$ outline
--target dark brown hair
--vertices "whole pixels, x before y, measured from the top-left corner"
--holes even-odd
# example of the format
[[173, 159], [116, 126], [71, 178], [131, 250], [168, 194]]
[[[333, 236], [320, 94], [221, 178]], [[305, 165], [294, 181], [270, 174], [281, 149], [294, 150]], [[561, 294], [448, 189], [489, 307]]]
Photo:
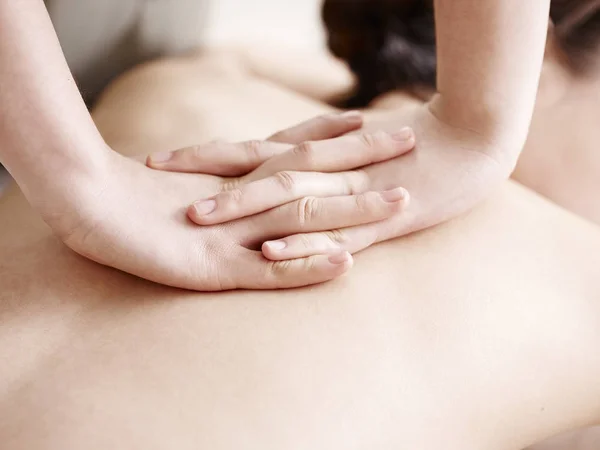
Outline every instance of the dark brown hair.
[[[328, 45], [333, 54], [346, 62], [357, 78], [358, 84], [353, 96], [343, 103], [347, 107], [364, 107], [379, 95], [397, 89], [435, 88], [436, 70], [435, 30], [433, 0], [325, 0], [322, 13], [328, 36]], [[573, 70], [582, 71], [594, 60], [600, 45], [600, 0], [552, 0], [550, 17], [555, 25], [555, 36]]]
[[550, 16], [555, 25], [554, 30], [555, 36], [574, 70], [582, 72], [595, 63], [600, 45], [600, 0], [552, 0]]

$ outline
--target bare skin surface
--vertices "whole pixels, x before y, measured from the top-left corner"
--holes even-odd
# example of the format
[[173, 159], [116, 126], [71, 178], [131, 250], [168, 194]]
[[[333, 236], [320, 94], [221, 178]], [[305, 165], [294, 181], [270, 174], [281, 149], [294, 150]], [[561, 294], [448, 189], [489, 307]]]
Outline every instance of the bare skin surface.
[[[600, 339], [600, 234], [596, 227], [508, 182], [488, 202], [466, 216], [430, 230], [374, 247], [358, 255], [351, 275], [311, 289], [265, 292], [191, 293], [156, 285], [86, 261], [57, 242], [14, 187], [0, 202], [0, 362], [0, 417], [0, 440], [7, 449], [202, 448], [321, 449], [519, 449], [557, 433], [598, 422], [600, 418], [600, 358], [597, 349]], [[96, 112], [97, 123], [110, 144], [129, 154], [180, 147], [219, 136], [234, 140], [258, 137], [324, 111], [324, 106], [268, 83], [195, 60], [191, 69], [184, 61], [138, 70], [108, 92]], [[263, 101], [264, 111], [248, 108], [255, 96]]]
[[[319, 99], [338, 96], [352, 85], [347, 72], [327, 59], [287, 60], [271, 49], [244, 48], [210, 53], [207, 57], [164, 64], [138, 76], [134, 73], [123, 78], [105, 94], [105, 102], [119, 104], [119, 111], [103, 113], [102, 102], [97, 110], [96, 119], [106, 131], [104, 136], [118, 148], [133, 153], [160, 150], [162, 142], [169, 143], [174, 148], [192, 145], [197, 133], [209, 139], [240, 140], [268, 135], [274, 127], [287, 126], [294, 117], [306, 118], [332, 109]], [[536, 107], [528, 140], [512, 178], [545, 196], [554, 202], [596, 223], [600, 223], [600, 204], [597, 200], [597, 193], [600, 189], [600, 153], [596, 148], [600, 138], [600, 129], [595, 125], [600, 119], [600, 72], [591, 72], [586, 77], [576, 76], [566, 68], [550, 40], [543, 69]], [[390, 111], [396, 109], [399, 114], [420, 103], [403, 93], [392, 93], [376, 101], [366, 113], [369, 121], [375, 122]], [[313, 99], [293, 94], [282, 86], [313, 94], [307, 85], [320, 83], [319, 73], [328, 73], [327, 84], [330, 93], [318, 91], [318, 98]], [[170, 110], [176, 119], [167, 120], [151, 106], [158, 101]], [[258, 100], [275, 89], [279, 94], [271, 97], [268, 105]], [[124, 121], [129, 125], [129, 132], [123, 132], [115, 125]], [[264, 105], [259, 115], [251, 102], [255, 100]], [[283, 65], [289, 69], [274, 77], [270, 75]], [[174, 88], [167, 80], [176, 78], [180, 86]], [[137, 113], [132, 118], [129, 114], [132, 102]], [[145, 88], [149, 83], [153, 86], [149, 97]], [[113, 137], [110, 129], [119, 129], [118, 136]], [[207, 84], [197, 82], [200, 74]], [[241, 88], [248, 85], [251, 78], [252, 89]], [[171, 132], [175, 129], [180, 133], [176, 138]], [[278, 65], [273, 63], [273, 55], [277, 56]], [[195, 104], [190, 114], [189, 103]]]

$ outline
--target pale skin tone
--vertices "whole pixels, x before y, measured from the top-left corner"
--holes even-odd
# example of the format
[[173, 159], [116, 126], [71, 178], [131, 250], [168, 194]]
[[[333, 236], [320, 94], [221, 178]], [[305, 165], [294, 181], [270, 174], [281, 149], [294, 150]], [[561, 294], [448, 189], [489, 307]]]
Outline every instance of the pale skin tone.
[[[598, 69], [589, 71], [585, 77], [575, 74], [564, 64], [565, 59], [550, 32], [534, 118], [530, 136], [514, 173], [513, 178], [570, 210], [600, 224], [600, 205], [597, 201], [597, 193], [600, 189], [600, 154], [597, 150], [597, 143], [600, 138], [599, 130], [595, 125], [600, 118], [597, 106], [600, 101], [600, 75]], [[269, 72], [277, 70], [277, 60], [290, 70], [291, 76], [279, 73], [273, 79], [293, 89], [307, 84], [309, 80], [319, 84], [319, 74], [329, 68], [329, 78], [340, 80], [324, 98], [336, 95], [350, 87], [349, 75], [343, 68], [337, 67], [327, 60], [323, 61], [312, 59], [310, 65], [300, 56], [287, 60], [283, 58], [284, 52], [258, 46], [249, 46], [239, 49], [222, 49], [212, 57], [224, 67], [236, 67], [238, 72], [252, 74], [261, 78], [271, 79]], [[356, 229], [315, 234], [313, 242], [297, 238], [286, 239], [286, 250], [265, 251], [266, 256], [275, 259], [308, 254], [315, 248], [351, 248], [350, 244], [369, 237], [364, 227]], [[373, 122], [378, 123], [382, 117], [405, 117], [407, 112], [388, 112], [396, 106], [398, 96], [403, 101], [404, 111], [410, 111], [404, 95], [391, 94], [376, 101], [382, 112], [369, 112], [368, 130]], [[192, 166], [189, 159], [179, 159], [181, 154], [176, 154], [168, 165], [172, 170]], [[225, 205], [224, 210], [230, 211], [239, 205]], [[247, 138], [248, 134], [238, 133], [236, 138]], [[227, 197], [216, 197], [221, 201], [232, 202]], [[419, 102], [411, 101], [412, 106], [419, 107]], [[223, 130], [228, 129], [233, 125], [224, 125]], [[374, 234], [374, 227], [367, 227]], [[556, 129], [556, 134], [547, 131]], [[302, 69], [310, 66], [311, 70]]]
[[[353, 400], [371, 405], [383, 397], [379, 412], [385, 414], [390, 402], [389, 391], [375, 397], [370, 387], [363, 391], [371, 375], [379, 377], [376, 386], [381, 386], [377, 360], [401, 368], [400, 376], [393, 379], [391, 386], [396, 393], [398, 377], [402, 379], [401, 411], [397, 411], [390, 429], [397, 430], [399, 424], [405, 424], [400, 438], [390, 437], [391, 444], [418, 448], [450, 448], [448, 437], [467, 422], [472, 426], [473, 414], [461, 414], [475, 404], [478, 420], [489, 419], [495, 428], [451, 442], [457, 448], [516, 448], [562, 430], [597, 421], [596, 406], [585, 402], [598, 397], [598, 392], [587, 388], [597, 386], [596, 339], [597, 323], [589, 323], [590, 317], [597, 317], [597, 302], [574, 295], [567, 301], [557, 297], [556, 288], [563, 279], [566, 291], [578, 287], [597, 298], [597, 291], [589, 280], [597, 275], [593, 270], [599, 262], [592, 259], [597, 254], [595, 233], [587, 226], [522, 193], [493, 199], [490, 208], [468, 217], [473, 228], [458, 228], [455, 235], [438, 235], [452, 225], [430, 232], [430, 251], [423, 238], [405, 241], [397, 247], [381, 246], [363, 256], [365, 262], [377, 262], [363, 278], [346, 278], [329, 289], [323, 286], [315, 294], [325, 297], [277, 297], [272, 304], [266, 294], [230, 294], [235, 302], [227, 302], [228, 297], [201, 297], [177, 301], [180, 293], [160, 289], [84, 262], [67, 253], [49, 237], [49, 230], [38, 221], [19, 195], [2, 200], [3, 234], [3, 286], [11, 286], [2, 292], [3, 319], [11, 324], [2, 335], [4, 350], [20, 350], [25, 342], [37, 352], [9, 353], [12, 363], [2, 385], [13, 393], [13, 379], [26, 379], [31, 383], [3, 401], [11, 421], [5, 425], [9, 442], [27, 449], [52, 445], [63, 449], [67, 441], [74, 449], [97, 444], [100, 448], [137, 445], [170, 446], [178, 439], [179, 448], [205, 446], [226, 447], [234, 431], [251, 429], [251, 434], [236, 434], [264, 448], [267, 441], [277, 449], [306, 442], [312, 448], [328, 448], [340, 443], [338, 436], [355, 437], [346, 430], [363, 431], [372, 423], [363, 415], [351, 413], [328, 423], [327, 431], [314, 425], [315, 406], [347, 401], [351, 390]], [[445, 373], [438, 368], [456, 356], [453, 352], [431, 352], [431, 341], [425, 337], [422, 328], [415, 328], [415, 323], [433, 323], [435, 343], [467, 342], [471, 345], [450, 347], [461, 350], [458, 356], [462, 362], [467, 354], [470, 360], [464, 374], [476, 367], [482, 374], [483, 388], [493, 396], [484, 398], [487, 407], [482, 409], [472, 395], [474, 386], [470, 385], [469, 394], [456, 398], [452, 386], [464, 389], [464, 378], [452, 377], [441, 379], [435, 377]], [[526, 254], [541, 257], [530, 266], [527, 260], [515, 268], [513, 258], [507, 258], [505, 268], [510, 267], [510, 277], [518, 272], [520, 277], [509, 285], [523, 296], [515, 298], [514, 293], [500, 289], [502, 301], [490, 302], [498, 294], [499, 284], [506, 285], [500, 265], [489, 265], [494, 271], [473, 287], [472, 272], [481, 262], [482, 254], [501, 254], [517, 241], [521, 245], [514, 251], [523, 254], [523, 238], [533, 238]], [[241, 410], [249, 408], [258, 425], [248, 427], [246, 415], [238, 422], [234, 405], [215, 417], [215, 410], [204, 409], [206, 393], [201, 385], [189, 382], [216, 379], [225, 387], [235, 383], [247, 383], [247, 396], [241, 400]], [[293, 425], [299, 434], [273, 433], [276, 428], [259, 424], [277, 421], [285, 426], [288, 416], [282, 413], [281, 396], [272, 392], [273, 380], [289, 392], [310, 393], [293, 413]], [[389, 354], [381, 355], [382, 318], [388, 320], [390, 334], [404, 328], [417, 345], [391, 359]], [[518, 365], [500, 364], [508, 374], [525, 381], [516, 390], [508, 388], [509, 397], [498, 391], [498, 379], [490, 379], [489, 374], [500, 375], [494, 362], [473, 356], [489, 353], [491, 348]], [[433, 317], [428, 313], [451, 303], [438, 301], [425, 286], [436, 286], [430, 275], [449, 272], [440, 282], [445, 295], [463, 299], [460, 318], [442, 309]], [[291, 372], [303, 374], [306, 366], [322, 368], [314, 377], [315, 384], [333, 389], [333, 397], [325, 396], [285, 376]], [[441, 387], [433, 405], [431, 385], [419, 390], [409, 398], [404, 393], [414, 391], [427, 367], [419, 366], [427, 361], [432, 367], [433, 384]], [[539, 266], [540, 261], [551, 262], [557, 254], [547, 255], [549, 244], [552, 250], [564, 250], [563, 258], [576, 260], [578, 264], [570, 266]], [[117, 421], [114, 413], [132, 408], [144, 431]], [[251, 349], [262, 348], [263, 360], [252, 360], [249, 369], [247, 354], [232, 352], [242, 342]], [[297, 356], [282, 372], [274, 369], [273, 362], [283, 349]], [[558, 358], [531, 359], [531, 355], [547, 355], [546, 347], [551, 336], [553, 346], [571, 350]], [[300, 316], [287, 308], [295, 300], [303, 312], [314, 312], [314, 302], [327, 306], [327, 316], [321, 307], [319, 316]], [[261, 336], [256, 325], [262, 317], [265, 322], [264, 330], [271, 331], [268, 325], [277, 324], [286, 331], [275, 340], [271, 334]], [[498, 436], [498, 419], [486, 413], [503, 414], [499, 405], [507, 409], [505, 416], [515, 421], [507, 425], [507, 434]], [[451, 429], [432, 436], [431, 429], [440, 414], [446, 419], [452, 416]], [[127, 399], [146, 397], [150, 393], [179, 393], [149, 401], [148, 405], [132, 405]], [[243, 364], [224, 365], [206, 374], [206, 360], [224, 361], [232, 356]], [[94, 404], [98, 413], [91, 430], [81, 425], [91, 419], [80, 411]], [[43, 425], [35, 419], [59, 403], [61, 412]], [[549, 295], [540, 294], [535, 276], [557, 270], [561, 273], [540, 283]], [[212, 347], [195, 347], [185, 352], [191, 336], [209, 341]], [[388, 268], [388, 282], [374, 286], [381, 291], [374, 291], [373, 277]], [[229, 333], [230, 341], [214, 340], [226, 324], [239, 331]], [[558, 402], [558, 408], [543, 406], [544, 414], [537, 414], [541, 399]], [[382, 307], [381, 314], [372, 315], [373, 297], [391, 301], [375, 304]], [[219, 389], [212, 398], [218, 405], [231, 396]], [[476, 242], [498, 247], [473, 246], [471, 241], [457, 241], [465, 236], [481, 238]], [[318, 326], [317, 320], [339, 326], [328, 333]], [[389, 436], [374, 438], [365, 431], [360, 437], [374, 440], [371, 449]], [[281, 128], [278, 124], [262, 123], [267, 134]], [[454, 253], [443, 253], [448, 245], [440, 246], [443, 241], [455, 242]], [[340, 322], [340, 317], [361, 317], [359, 328], [353, 321]], [[139, 308], [140, 302], [148, 306], [149, 298], [158, 300], [156, 308]], [[415, 410], [423, 412], [426, 423], [415, 421]], [[308, 319], [308, 330], [299, 328], [299, 317]], [[561, 375], [561, 381], [547, 381], [546, 374]], [[107, 433], [98, 434], [98, 422], [107, 425]], [[581, 245], [564, 237], [575, 235], [586, 245]], [[391, 320], [389, 308], [399, 308], [393, 317], [405, 322]], [[369, 286], [369, 291], [360, 299], [360, 286]], [[141, 341], [153, 349], [151, 354], [140, 348]], [[458, 330], [459, 335], [439, 333], [440, 330]], [[198, 421], [205, 426], [209, 433], [199, 433]], [[305, 354], [293, 350], [300, 340]], [[480, 318], [482, 312], [493, 319], [493, 324]], [[462, 271], [456, 262], [463, 262], [464, 276], [454, 277]], [[130, 368], [131, 380], [124, 374], [123, 365]], [[530, 287], [531, 291], [519, 289], [518, 281]], [[451, 404], [452, 410], [444, 416], [444, 405]], [[25, 308], [14, 308], [13, 297]], [[265, 310], [264, 305], [276, 310], [275, 316]], [[329, 365], [314, 356], [324, 354]], [[93, 359], [99, 355], [110, 355], [108, 366], [106, 358]], [[407, 291], [421, 292], [407, 299]], [[343, 366], [343, 373], [327, 372]], [[151, 386], [146, 390], [140, 380], [146, 380]], [[374, 372], [363, 371], [371, 362]], [[435, 255], [441, 256], [436, 272]], [[256, 404], [265, 405], [257, 415]], [[203, 309], [207, 304], [198, 299], [209, 300], [208, 311]], [[470, 331], [466, 337], [461, 334], [464, 327]], [[397, 342], [385, 340], [392, 349]], [[237, 320], [240, 309], [244, 312], [242, 320]], [[294, 121], [310, 117], [299, 114]], [[516, 414], [510, 403], [520, 406]], [[335, 442], [326, 441], [333, 435], [337, 438]], [[41, 269], [47, 278], [38, 278]], [[218, 424], [227, 424], [221, 433]], [[284, 299], [286, 309], [278, 309]], [[536, 243], [541, 234], [548, 237]], [[165, 317], [171, 319], [165, 330]], [[340, 379], [347, 380], [340, 390]], [[343, 431], [332, 435], [332, 428]], [[478, 293], [488, 301], [481, 303]], [[422, 307], [429, 301], [432, 309]], [[400, 338], [406, 346], [406, 334]], [[162, 409], [154, 414], [156, 404]], [[264, 364], [269, 375], [265, 380]], [[196, 136], [199, 141], [210, 137]], [[187, 380], [179, 379], [184, 372]], [[121, 130], [123, 137], [130, 132]], [[233, 130], [243, 135], [244, 130]], [[352, 354], [343, 353], [352, 348]], [[427, 352], [429, 359], [421, 358]]]
[[[358, 256], [352, 275], [312, 289], [268, 292], [193, 293], [162, 287], [92, 263], [67, 250], [33, 212], [15, 186], [1, 201], [0, 261], [0, 359], [8, 362], [0, 373], [0, 441], [10, 449], [201, 448], [322, 449], [405, 448], [430, 450], [517, 450], [556, 433], [599, 422], [600, 368], [597, 347], [600, 342], [598, 268], [600, 264], [600, 233], [597, 228], [508, 182], [491, 199], [463, 218], [410, 237], [377, 245]], [[177, 147], [185, 138], [199, 142], [221, 136], [207, 135], [186, 121], [217, 123], [216, 130], [231, 130], [233, 140], [267, 134], [326, 111], [326, 107], [259, 79], [236, 76], [202, 61], [188, 61], [172, 79], [179, 63], [151, 66], [129, 76], [107, 93], [94, 116], [111, 145], [132, 155], [145, 148], [148, 132], [157, 147]], [[266, 100], [262, 111], [244, 100], [255, 95]], [[124, 116], [118, 100], [126, 95], [132, 110]], [[162, 119], [165, 132], [143, 124]], [[405, 99], [396, 103], [397, 109], [415, 105]], [[268, 105], [275, 103], [282, 107], [275, 116]], [[187, 88], [195, 82], [200, 92], [190, 94]], [[214, 102], [228, 106], [214, 112]]]
[[[266, 260], [258, 250], [262, 241], [304, 231], [316, 231], [377, 221], [399, 212], [408, 202], [408, 194], [398, 184], [380, 192], [349, 192], [343, 174], [320, 173], [318, 194], [328, 199], [308, 200], [300, 199], [281, 208], [234, 224], [201, 229], [193, 226], [185, 216], [184, 205], [198, 196], [211, 196], [232, 187], [231, 175], [247, 174], [259, 168], [263, 177], [277, 174], [261, 164], [275, 154], [291, 152], [298, 164], [285, 169], [302, 171], [319, 169], [294, 149], [304, 135], [319, 139], [332, 138], [361, 126], [361, 117], [325, 118], [279, 135], [264, 143], [240, 143], [224, 162], [217, 148], [213, 145], [212, 175], [187, 177], [153, 171], [118, 155], [108, 146], [91, 121], [68, 70], [41, 0], [22, 0], [0, 3], [0, 115], [4, 119], [0, 125], [0, 158], [19, 184], [28, 199], [63, 242], [77, 252], [93, 260], [160, 283], [196, 290], [257, 289], [292, 287], [327, 281], [347, 271], [353, 265], [350, 254], [342, 250], [282, 263]], [[374, 153], [359, 137], [342, 137], [339, 146], [353, 148], [354, 164], [363, 165], [397, 156], [412, 149], [414, 142], [412, 131], [377, 133], [369, 138], [378, 145]], [[337, 172], [356, 168], [345, 163], [325, 166], [325, 170]], [[323, 208], [332, 214], [314, 214]]]
[[[563, 63], [564, 59], [555, 46], [550, 35], [533, 124], [533, 130], [518, 166], [515, 176], [519, 181], [539, 191], [561, 205], [599, 223], [600, 217], [595, 193], [600, 189], [598, 174], [600, 170], [597, 148], [597, 128], [592, 124], [600, 118], [598, 107], [600, 75], [591, 72], [587, 78], [576, 77]], [[189, 78], [184, 77], [176, 84], [186, 86], [180, 89], [165, 82], [164, 88], [156, 87], [161, 95], [147, 98], [147, 86], [140, 85], [140, 77], [127, 78], [105, 95], [108, 103], [127, 93], [142, 104], [140, 116], [130, 123], [131, 135], [145, 136], [144, 123], [157, 117], [150, 110], [150, 105], [168, 92], [181, 91], [181, 98], [188, 98], [185, 92], [195, 83], [206, 82], [211, 85], [206, 91], [200, 90], [194, 96], [198, 103], [196, 112], [189, 111], [182, 117], [201, 117], [200, 128], [206, 130], [206, 121], [216, 133], [209, 138], [222, 138], [233, 131], [232, 139], [247, 139], [254, 136], [252, 129], [256, 129], [259, 134], [267, 134], [269, 130], [265, 123], [252, 120], [252, 111], [244, 121], [244, 109], [236, 108], [215, 115], [208, 109], [200, 108], [201, 100], [216, 91], [222, 102], [230, 107], [240, 93], [225, 83], [220, 90], [222, 74], [209, 75], [214, 71], [232, 72], [233, 85], [239, 86], [239, 79], [251, 75], [253, 81], [246, 81], [252, 90], [242, 90], [244, 98], [252, 98], [252, 92], [259, 98], [269, 94], [269, 89], [274, 89], [270, 79], [294, 88], [320, 82], [322, 73], [340, 81], [328, 92], [321, 92], [315, 98], [327, 98], [349, 88], [349, 79], [347, 73], [327, 60], [311, 58], [309, 65], [306, 58], [276, 49], [250, 45], [242, 50], [221, 49], [205, 57], [210, 63], [194, 63], [188, 68]], [[594, 450], [599, 440], [597, 428], [561, 437], [547, 444], [535, 446], [535, 450]], [[399, 92], [379, 99], [374, 103], [384, 111], [368, 111], [366, 116], [376, 119], [387, 110], [399, 107], [405, 108], [415, 103]], [[99, 108], [96, 115], [108, 130], [123, 121], [124, 117], [109, 114], [110, 109]], [[285, 126], [286, 121], [292, 121], [296, 118], [288, 113], [274, 115], [264, 110], [264, 115], [276, 127]], [[319, 113], [317, 105], [305, 99], [296, 98], [294, 104], [308, 116]], [[292, 99], [285, 91], [277, 90], [278, 95], [270, 100], [281, 107]], [[146, 148], [146, 144], [136, 146], [134, 137], [121, 139], [122, 145], [133, 150]], [[170, 139], [167, 135], [159, 133], [152, 136], [153, 144], [159, 147]], [[194, 139], [193, 133], [186, 130], [178, 134], [176, 143]], [[278, 73], [272, 78], [269, 73], [278, 69], [275, 61], [290, 69], [288, 73]], [[185, 113], [175, 101], [167, 105], [167, 109]], [[562, 163], [567, 157], [574, 163], [566, 166]], [[205, 78], [198, 79], [198, 70], [203, 70]], [[577, 146], [573, 146], [573, 136], [577, 136]]]
[[[523, 2], [519, 0], [484, 2], [470, 0], [448, 1], [439, 0], [435, 3], [438, 43], [438, 93], [428, 103], [381, 116], [370, 122], [368, 129], [392, 131], [401, 123], [412, 127], [417, 137], [416, 150], [404, 157], [364, 168], [361, 172], [364, 180], [359, 187], [364, 190], [383, 189], [400, 180], [411, 196], [411, 204], [401, 213], [381, 223], [335, 230], [328, 233], [307, 233], [274, 242], [267, 242], [263, 247], [264, 256], [274, 260], [311, 256], [332, 248], [339, 248], [355, 253], [372, 244], [426, 228], [449, 219], [473, 207], [512, 172], [525, 142], [534, 106], [544, 52], [550, 1]], [[218, 223], [258, 212], [258, 205], [249, 205], [247, 201], [237, 202], [227, 193], [197, 204], [189, 210], [189, 217], [198, 224], [204, 225]], [[169, 170], [191, 170], [195, 165], [178, 153], [169, 161], [161, 154], [158, 161], [152, 158], [147, 162], [151, 167]], [[259, 191], [260, 187], [248, 185], [248, 196]]]
[[[224, 227], [194, 230], [180, 213], [178, 200], [188, 200], [189, 185], [181, 177], [154, 174], [115, 155], [100, 136], [85, 111], [40, 0], [24, 0], [0, 4], [0, 113], [6, 125], [0, 129], [0, 157], [34, 206], [59, 237], [74, 250], [94, 260], [158, 282], [191, 289], [270, 288], [319, 283], [343, 274], [353, 264], [350, 254], [378, 242], [440, 223], [470, 209], [510, 174], [524, 142], [533, 107], [544, 46], [549, 0], [530, 2], [499, 0], [484, 3], [474, 0], [436, 1], [438, 32], [443, 41], [440, 47], [440, 95], [427, 105], [416, 108], [402, 116], [389, 116], [372, 123], [373, 131], [384, 132], [357, 139], [362, 151], [389, 149], [391, 140], [408, 124], [418, 136], [418, 151], [386, 164], [371, 165], [343, 194], [363, 194], [406, 187], [413, 201], [399, 206], [385, 222], [380, 214], [366, 217], [361, 206], [352, 220], [322, 222], [306, 228], [303, 214], [285, 217], [289, 225], [269, 235], [246, 238], [253, 244], [302, 233], [301, 241], [307, 244], [302, 257], [286, 264], [270, 261], [248, 247], [248, 242], [223, 232]], [[351, 226], [332, 263], [330, 250], [314, 232], [329, 231], [336, 235]], [[219, 180], [199, 178], [193, 182], [197, 198], [208, 198], [219, 193]], [[278, 170], [343, 170], [355, 167], [293, 166], [294, 158], [285, 161]], [[133, 190], [134, 185], [154, 186], [163, 183], [164, 200], [158, 205], [144, 189]], [[203, 214], [215, 203], [189, 209], [189, 218], [203, 224]], [[326, 148], [339, 150], [348, 146], [347, 140], [328, 141]], [[290, 255], [275, 255], [267, 244], [263, 251], [271, 260], [289, 259]], [[310, 156], [321, 149], [310, 144], [300, 147], [299, 153]], [[275, 146], [264, 144], [257, 153], [269, 156], [275, 153]], [[275, 205], [273, 201], [241, 212], [245, 215]], [[367, 200], [358, 200], [358, 205], [377, 203], [379, 198], [372, 194]], [[133, 211], [142, 211], [154, 218], [141, 221]], [[339, 209], [350, 202], [337, 196], [328, 202], [339, 202]], [[319, 209], [299, 205], [312, 218]], [[150, 262], [160, 253], [161, 263]], [[257, 277], [269, 281], [257, 285]], [[258, 146], [250, 146], [253, 155]], [[326, 189], [320, 195], [332, 195]], [[290, 183], [280, 185], [289, 190]]]

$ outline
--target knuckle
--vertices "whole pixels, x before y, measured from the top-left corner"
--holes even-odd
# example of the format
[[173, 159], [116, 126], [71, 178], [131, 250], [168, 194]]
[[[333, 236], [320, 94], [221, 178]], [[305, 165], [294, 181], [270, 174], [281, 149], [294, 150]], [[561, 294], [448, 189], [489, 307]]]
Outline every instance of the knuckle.
[[297, 183], [296, 179], [292, 172], [287, 171], [283, 171], [275, 174], [273, 177], [278, 184], [287, 192], [291, 193], [295, 191]]
[[304, 258], [301, 263], [303, 272], [309, 272], [313, 270], [314, 268], [315, 263], [315, 259], [311, 257], [307, 257], [309, 258]]
[[234, 188], [220, 195], [221, 197], [222, 195], [222, 200], [233, 203], [239, 203], [242, 201], [243, 197], [243, 190], [239, 188]]
[[306, 234], [299, 234], [298, 237], [300, 245], [304, 248], [312, 248], [313, 246], [313, 241], [310, 235]]
[[247, 159], [250, 164], [254, 164], [258, 163], [262, 161], [262, 147], [263, 143], [259, 140], [252, 140], [244, 142], [244, 148]]
[[290, 260], [283, 260], [285, 261], [270, 262], [267, 269], [270, 276], [276, 280], [277, 280], [289, 273], [291, 271], [293, 262]]
[[337, 245], [344, 245], [348, 243], [348, 237], [346, 233], [341, 230], [330, 230], [325, 233], [325, 234], [331, 241], [332, 242]]
[[310, 141], [305, 141], [294, 148], [293, 152], [303, 160], [308, 168], [312, 168], [314, 164], [315, 154], [315, 147], [314, 142]]
[[348, 171], [342, 175], [348, 189], [348, 195], [354, 195], [362, 193], [365, 191], [368, 185], [368, 176], [366, 172], [361, 169], [356, 169], [358, 170]]
[[270, 277], [275, 280], [276, 285], [285, 285], [284, 280], [285, 278], [298, 272], [299, 271], [303, 273], [311, 271], [314, 267], [314, 258], [305, 258], [301, 260], [289, 260], [273, 262], [270, 262], [267, 270]]
[[314, 197], [305, 197], [298, 202], [298, 209], [297, 214], [299, 223], [301, 226], [305, 226], [315, 220], [315, 219], [319, 214], [319, 200]]
[[348, 237], [344, 231], [340, 230], [331, 230], [324, 233], [324, 234], [331, 242], [334, 246], [342, 246], [346, 245], [349, 241]]
[[377, 194], [372, 192], [368, 192], [360, 195], [355, 196], [355, 204], [358, 214], [368, 214], [373, 212], [375, 207]]
[[226, 179], [221, 182], [220, 192], [227, 192], [232, 190], [237, 189], [242, 185], [240, 180], [238, 179]]
[[205, 151], [203, 150], [202, 146], [198, 145], [193, 145], [195, 146], [190, 147], [186, 152], [191, 156], [197, 159], [202, 159], [204, 155]]
[[362, 143], [369, 154], [370, 160], [372, 162], [378, 159], [382, 157], [380, 156], [386, 155], [393, 149], [393, 145], [387, 133], [383, 131], [378, 131], [372, 134], [362, 136]]
[[362, 147], [366, 150], [371, 150], [375, 148], [376, 148], [376, 140], [374, 135], [372, 134], [361, 134], [359, 138], [361, 146]]

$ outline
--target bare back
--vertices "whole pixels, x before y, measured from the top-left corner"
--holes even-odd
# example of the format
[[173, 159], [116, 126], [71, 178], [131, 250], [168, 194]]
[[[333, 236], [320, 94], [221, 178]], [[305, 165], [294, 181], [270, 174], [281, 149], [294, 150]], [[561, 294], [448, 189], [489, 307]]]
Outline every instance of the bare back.
[[[595, 227], [509, 182], [493, 198], [467, 216], [431, 230], [377, 246], [360, 254], [350, 275], [325, 285], [299, 290], [263, 292], [192, 293], [159, 286], [89, 262], [67, 250], [32, 213], [16, 188], [0, 200], [0, 417], [0, 441], [6, 449], [257, 448], [270, 449], [517, 449], [559, 432], [598, 420], [600, 358], [596, 349], [600, 339], [600, 234]], [[292, 121], [318, 112], [318, 106], [263, 84], [230, 85], [231, 98], [254, 90], [288, 108], [284, 115]], [[103, 131], [126, 149], [139, 149], [147, 145], [130, 122]], [[201, 120], [206, 97], [196, 103], [188, 96], [185, 103], [171, 100], [155, 110], [167, 114], [180, 107], [180, 118]], [[165, 116], [163, 140], [173, 136], [170, 148], [185, 145], [181, 139], [201, 138], [188, 120], [180, 120], [180, 131]], [[119, 116], [120, 104], [107, 98], [97, 116], [102, 130], [103, 117]], [[129, 97], [129, 116], [142, 122], [147, 106]], [[146, 100], [158, 94], [167, 96], [167, 84], [147, 85]], [[263, 114], [264, 130], [280, 127]]]

